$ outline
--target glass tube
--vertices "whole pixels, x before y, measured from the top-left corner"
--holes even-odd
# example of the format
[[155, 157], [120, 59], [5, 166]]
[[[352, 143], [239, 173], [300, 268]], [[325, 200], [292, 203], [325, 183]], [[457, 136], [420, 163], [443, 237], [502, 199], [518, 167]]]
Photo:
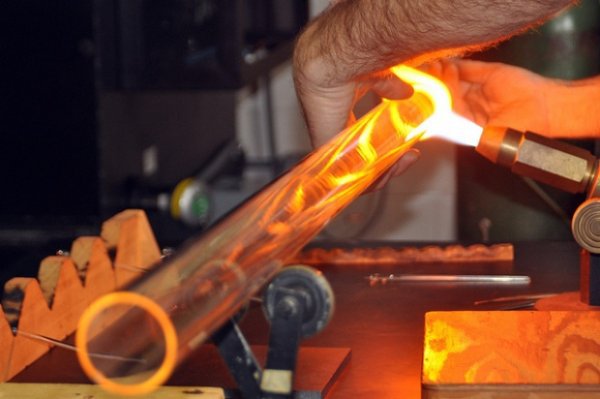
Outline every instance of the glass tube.
[[441, 83], [426, 75], [405, 66], [394, 67], [393, 72], [416, 90], [410, 99], [397, 101], [385, 100], [370, 112], [250, 199], [200, 237], [189, 242], [174, 255], [153, 268], [125, 291], [108, 294], [91, 305], [81, 318], [76, 338], [80, 363], [88, 376], [108, 390], [120, 394], [141, 394], [151, 391], [166, 381], [175, 366], [184, 359], [267, 283], [279, 269], [319, 232], [332, 218], [373, 183], [418, 141], [436, 107], [449, 108], [448, 96], [440, 100], [431, 97]]

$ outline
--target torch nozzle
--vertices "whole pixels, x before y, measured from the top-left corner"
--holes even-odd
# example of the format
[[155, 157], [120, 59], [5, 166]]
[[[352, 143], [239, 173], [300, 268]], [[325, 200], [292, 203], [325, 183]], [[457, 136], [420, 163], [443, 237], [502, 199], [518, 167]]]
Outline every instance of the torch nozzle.
[[586, 150], [569, 144], [544, 137], [534, 133], [519, 131], [504, 127], [490, 127], [484, 129], [476, 149], [482, 156], [495, 163], [507, 167], [515, 173], [525, 176], [568, 192], [575, 193], [596, 190], [596, 184], [597, 166], [596, 157]]

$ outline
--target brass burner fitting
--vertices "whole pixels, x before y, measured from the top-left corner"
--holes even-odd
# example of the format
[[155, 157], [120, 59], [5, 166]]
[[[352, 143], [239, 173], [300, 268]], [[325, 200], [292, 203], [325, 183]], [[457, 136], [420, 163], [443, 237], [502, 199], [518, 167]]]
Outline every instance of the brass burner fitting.
[[581, 148], [559, 141], [554, 140], [529, 132], [524, 133], [513, 129], [502, 127], [485, 127], [476, 150], [482, 155], [491, 161], [509, 168], [516, 174], [522, 175], [571, 193], [583, 192], [587, 190], [596, 173], [596, 158], [589, 152]]

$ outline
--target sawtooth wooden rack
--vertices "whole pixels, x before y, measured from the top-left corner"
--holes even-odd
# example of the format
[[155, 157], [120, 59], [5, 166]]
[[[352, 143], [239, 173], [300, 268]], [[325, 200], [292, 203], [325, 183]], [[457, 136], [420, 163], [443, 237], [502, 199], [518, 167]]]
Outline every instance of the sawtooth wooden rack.
[[53, 340], [62, 341], [76, 330], [79, 318], [89, 304], [102, 295], [126, 285], [160, 259], [161, 252], [145, 213], [140, 210], [125, 210], [103, 223], [100, 236], [79, 237], [73, 242], [69, 254], [47, 257], [41, 261], [37, 278], [27, 278], [17, 277], [10, 280], [4, 285], [4, 293], [0, 309], [0, 382], [8, 381], [51, 349], [53, 345], [51, 341], [44, 342], [31, 336], [42, 336]]

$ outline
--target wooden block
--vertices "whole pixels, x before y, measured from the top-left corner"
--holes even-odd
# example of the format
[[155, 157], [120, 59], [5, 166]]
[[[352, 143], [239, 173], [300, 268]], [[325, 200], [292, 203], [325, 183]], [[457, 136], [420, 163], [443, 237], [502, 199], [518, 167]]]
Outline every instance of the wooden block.
[[[98, 297], [126, 284], [135, 278], [160, 259], [160, 251], [146, 217], [143, 211], [133, 210], [122, 212], [106, 222], [103, 226], [102, 238], [96, 237], [80, 237], [73, 242], [70, 256], [49, 256], [42, 261], [38, 273], [38, 279], [16, 278], [9, 281], [5, 286], [0, 315], [0, 381], [5, 381], [15, 375], [49, 350], [52, 345], [42, 340], [46, 338], [61, 340], [75, 331], [79, 318], [87, 306]], [[114, 266], [109, 255], [107, 246], [116, 251]], [[10, 327], [16, 327], [20, 333], [15, 338]], [[31, 335], [42, 336], [36, 338]]]
[[[65, 256], [52, 256], [44, 259], [41, 263], [38, 275], [38, 279], [44, 296], [50, 307], [51, 311], [51, 319], [61, 333], [57, 338], [61, 340], [74, 331], [75, 331], [79, 318], [89, 303], [82, 284], [74, 264], [70, 258]], [[26, 313], [23, 317], [27, 317]]]
[[[5, 383], [0, 385], [0, 398], [13, 399], [29, 399], [50, 398], [73, 399], [117, 399], [123, 397], [108, 393], [96, 385], [72, 384]], [[219, 388], [209, 387], [162, 387], [149, 394], [143, 396], [148, 399], [224, 399], [225, 397], [223, 390]]]
[[84, 283], [86, 299], [89, 303], [101, 296], [116, 289], [116, 283], [115, 274], [103, 240], [98, 237], [79, 237], [72, 244], [70, 255], [77, 268], [80, 275], [83, 279]]
[[537, 310], [542, 310], [546, 311], [550, 310], [559, 311], [565, 311], [600, 310], [600, 308], [589, 305], [581, 301], [581, 292], [567, 292], [538, 299], [533, 307]]
[[351, 248], [315, 248], [303, 250], [295, 256], [291, 263], [296, 263], [314, 265], [328, 264], [333, 265], [339, 264], [344, 265], [391, 265], [421, 263], [442, 263], [447, 264], [458, 263], [462, 265], [466, 263], [489, 262], [512, 262], [514, 258], [514, 250], [512, 244], [497, 244], [489, 246], [478, 244], [468, 246], [452, 245], [444, 247], [436, 246], [428, 246], [420, 248], [414, 247], [404, 247], [400, 248], [386, 247], [363, 248], [359, 247]]
[[[24, 335], [14, 339], [7, 320], [26, 334], [37, 334], [60, 340], [74, 332], [80, 316], [87, 306], [96, 298], [115, 289], [115, 276], [103, 241], [98, 237], [83, 237], [74, 242], [72, 248], [77, 264], [71, 258], [63, 256], [53, 256], [45, 258], [41, 263], [38, 273], [38, 280], [26, 279], [12, 279], [5, 287], [4, 304], [11, 311], [7, 318], [0, 318], [0, 337], [5, 337], [0, 342], [0, 351], [3, 357], [11, 357], [10, 365], [0, 360], [0, 381], [6, 381], [50, 349], [51, 345]], [[6, 326], [10, 339], [4, 331], [2, 321]], [[87, 282], [85, 287], [81, 280], [82, 276]]]
[[[52, 316], [39, 284], [37, 280], [32, 278], [13, 278], [4, 285], [5, 297], [2, 304], [6, 314], [10, 308], [12, 314], [9, 319], [16, 315], [18, 319], [18, 329], [29, 333], [41, 335], [55, 339], [61, 339], [63, 332], [55, 323], [51, 322]], [[7, 378], [11, 378], [50, 349], [50, 344], [20, 336], [16, 336], [13, 341], [7, 374]]]
[[116, 281], [117, 286], [121, 287], [138, 277], [143, 271], [148, 269], [161, 258], [161, 253], [147, 218], [144, 212], [140, 210], [126, 210], [114, 216], [103, 224], [101, 236], [106, 242], [108, 249], [116, 249], [116, 254], [114, 262]]
[[507, 397], [540, 398], [577, 397], [586, 398], [600, 391], [600, 311], [481, 311], [459, 311], [455, 312], [431, 312], [426, 314], [425, 341], [422, 381], [424, 398], [486, 398]]
[[13, 344], [14, 338], [9, 324], [4, 313], [2, 306], [0, 306], [0, 343], [1, 347], [0, 352], [0, 381], [6, 381], [8, 377], [9, 362]]

